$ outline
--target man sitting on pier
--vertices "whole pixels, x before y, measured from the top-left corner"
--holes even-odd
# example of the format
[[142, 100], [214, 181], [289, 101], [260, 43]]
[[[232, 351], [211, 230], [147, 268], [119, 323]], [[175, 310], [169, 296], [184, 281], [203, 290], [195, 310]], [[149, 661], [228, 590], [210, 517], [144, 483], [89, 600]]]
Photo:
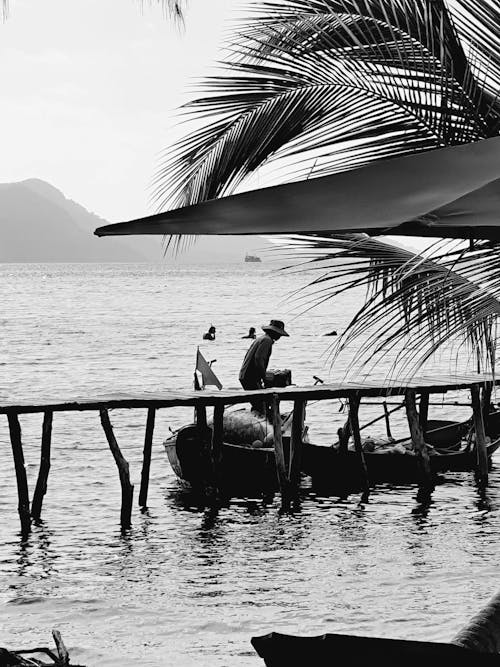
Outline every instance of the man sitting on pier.
[[[266, 373], [274, 342], [283, 336], [289, 336], [284, 327], [284, 323], [279, 320], [271, 320], [269, 325], [262, 326], [264, 334], [254, 340], [247, 352], [240, 370], [239, 376], [239, 380], [243, 388], [247, 390], [256, 390], [264, 388], [265, 384]], [[266, 406], [264, 401], [260, 399], [251, 401], [252, 409], [262, 415], [266, 415]]]

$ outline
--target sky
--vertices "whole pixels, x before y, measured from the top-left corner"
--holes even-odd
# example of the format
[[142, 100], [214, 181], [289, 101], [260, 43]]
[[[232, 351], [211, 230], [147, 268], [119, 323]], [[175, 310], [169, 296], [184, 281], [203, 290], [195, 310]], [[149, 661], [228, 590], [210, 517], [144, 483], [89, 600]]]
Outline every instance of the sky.
[[0, 182], [11, 182], [34, 177], [48, 181], [67, 196], [111, 222], [143, 216], [156, 211], [150, 200], [151, 182], [159, 163], [160, 151], [172, 144], [182, 132], [176, 112], [180, 104], [188, 98], [190, 85], [209, 71], [219, 54], [224, 31], [237, 0], [190, 0], [184, 30], [179, 30], [158, 8], [136, 0], [11, 0], [9, 20], [0, 25], [0, 76], [2, 87], [0, 110], [1, 132]]
[[[46, 180], [69, 197], [110, 222], [117, 222], [157, 212], [151, 200], [151, 183], [160, 162], [160, 152], [173, 144], [183, 133], [178, 114], [179, 105], [193, 96], [193, 85], [213, 69], [221, 51], [224, 36], [236, 11], [242, 7], [244, 0], [188, 0], [185, 26], [182, 30], [165, 17], [159, 7], [139, 0], [11, 0], [9, 19], [0, 25], [0, 78], [2, 85], [0, 112], [1, 141], [0, 182], [12, 182], [32, 178]], [[205, 240], [211, 247], [234, 246], [235, 252], [261, 247], [262, 239], [249, 241], [226, 238], [218, 241]], [[413, 248], [421, 245], [413, 239], [407, 244]]]

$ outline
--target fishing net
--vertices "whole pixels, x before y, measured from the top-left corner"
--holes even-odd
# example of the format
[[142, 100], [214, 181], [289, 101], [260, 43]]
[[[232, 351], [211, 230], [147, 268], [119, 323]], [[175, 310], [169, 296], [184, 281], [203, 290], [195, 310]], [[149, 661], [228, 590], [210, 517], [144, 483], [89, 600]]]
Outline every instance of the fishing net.
[[[268, 446], [273, 446], [273, 426], [264, 416], [260, 416], [248, 409], [243, 408], [237, 410], [225, 412], [223, 422], [223, 440], [228, 443], [252, 445], [256, 447]], [[213, 423], [209, 420], [209, 427]]]

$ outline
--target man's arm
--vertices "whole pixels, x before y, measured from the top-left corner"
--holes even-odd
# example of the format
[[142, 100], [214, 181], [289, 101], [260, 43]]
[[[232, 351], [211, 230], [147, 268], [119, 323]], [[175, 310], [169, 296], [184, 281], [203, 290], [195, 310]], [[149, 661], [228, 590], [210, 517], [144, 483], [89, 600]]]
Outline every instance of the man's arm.
[[255, 366], [259, 376], [259, 380], [263, 382], [265, 381], [266, 373], [272, 349], [272, 341], [267, 337], [263, 337], [255, 353]]

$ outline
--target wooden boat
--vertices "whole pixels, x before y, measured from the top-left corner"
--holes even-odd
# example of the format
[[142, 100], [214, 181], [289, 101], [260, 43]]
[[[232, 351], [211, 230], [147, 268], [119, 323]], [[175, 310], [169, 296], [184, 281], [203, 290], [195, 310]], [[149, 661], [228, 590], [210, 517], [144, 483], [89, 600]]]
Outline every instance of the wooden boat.
[[307, 665], [324, 666], [339, 662], [339, 657], [351, 667], [365, 667], [368, 661], [371, 667], [421, 667], [425, 661], [426, 667], [442, 667], [447, 664], [456, 667], [478, 667], [482, 665], [500, 665], [498, 611], [500, 604], [500, 595], [497, 594], [457, 633], [450, 643], [441, 643], [337, 634], [325, 634], [318, 636], [294, 636], [273, 632], [264, 636], [252, 637], [251, 642], [257, 653], [265, 662], [266, 667], [300, 667]]
[[[270, 447], [253, 448], [250, 445], [223, 443], [221, 458], [221, 466], [219, 483], [225, 493], [230, 495], [243, 496], [248, 494], [269, 492], [277, 489], [277, 479], [275, 463], [274, 448]], [[165, 449], [172, 469], [180, 480], [195, 489], [202, 489], [207, 481], [207, 471], [210, 467], [210, 463], [207, 459], [206, 451], [203, 446], [203, 442], [210, 442], [211, 430], [207, 429], [205, 436], [200, 439], [200, 434], [198, 428], [192, 424], [183, 427], [175, 434], [164, 442]]]
[[[222, 448], [219, 484], [228, 495], [241, 496], [278, 490], [275, 465], [274, 450], [271, 446], [255, 448], [249, 445], [224, 442]], [[344, 461], [336, 446], [322, 446], [303, 442], [301, 471], [312, 479], [313, 488], [318, 491], [333, 492], [345, 489], [345, 480], [349, 479], [349, 490], [357, 489], [360, 481], [360, 471], [358, 458], [355, 452], [349, 451]], [[196, 489], [204, 487], [210, 465], [203, 442], [209, 443], [212, 434], [209, 427], [200, 439], [200, 433], [194, 423], [183, 427], [164, 443], [170, 465], [179, 479]], [[433, 420], [429, 425], [440, 430], [444, 425], [443, 431], [435, 430], [426, 436], [429, 444], [436, 443], [441, 445], [430, 458], [432, 471], [436, 473], [469, 471], [475, 468], [475, 451], [459, 445], [464, 426], [455, 422]], [[370, 481], [379, 482], [408, 483], [418, 480], [418, 458], [411, 451], [403, 454], [389, 451], [364, 453]], [[489, 458], [500, 446], [500, 437], [488, 445]], [[284, 434], [283, 442], [286, 458], [288, 455], [290, 438]]]
[[454, 642], [449, 644], [429, 642], [335, 634], [327, 634], [319, 636], [295, 636], [275, 633], [259, 637], [252, 637], [251, 642], [258, 655], [264, 660], [266, 667], [302, 667], [306, 665], [323, 666], [337, 664], [340, 660], [350, 667], [364, 667], [367, 663], [372, 667], [421, 667], [424, 663], [428, 667], [442, 667], [447, 664], [456, 667], [491, 667], [500, 665], [500, 656], [496, 653], [483, 652], [477, 648], [472, 649]]
[[[320, 491], [343, 489], [348, 479], [350, 489], [357, 489], [361, 483], [359, 460], [355, 452], [349, 451], [344, 458], [337, 447], [327, 447], [310, 444], [304, 444], [302, 456], [302, 472], [311, 477], [313, 489]], [[404, 454], [380, 451], [382, 452], [364, 452], [370, 482], [408, 483], [417, 481], [419, 477], [418, 458], [414, 453], [409, 451]], [[475, 450], [464, 447], [458, 450], [440, 450], [430, 455], [431, 470], [435, 473], [456, 472], [466, 472], [474, 469], [476, 460]], [[487, 450], [489, 459], [500, 446], [500, 438], [490, 443]]]
[[459, 422], [448, 420], [436, 420], [428, 420], [425, 439], [427, 443], [438, 449], [455, 450], [460, 448], [462, 439], [469, 431], [471, 424], [469, 421], [465, 422]]

